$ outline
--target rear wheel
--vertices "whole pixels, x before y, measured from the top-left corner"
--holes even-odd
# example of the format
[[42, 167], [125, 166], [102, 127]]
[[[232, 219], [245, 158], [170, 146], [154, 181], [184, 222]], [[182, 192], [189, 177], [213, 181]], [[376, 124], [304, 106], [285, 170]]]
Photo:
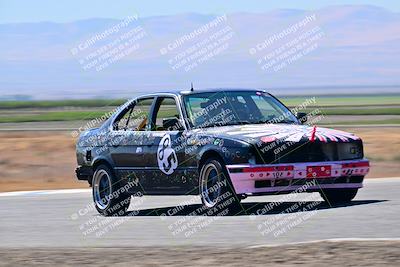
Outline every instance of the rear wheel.
[[358, 191], [358, 189], [325, 189], [320, 192], [321, 197], [327, 202], [330, 204], [334, 204], [347, 203], [354, 199]]
[[93, 198], [97, 211], [101, 214], [105, 216], [118, 215], [125, 215], [129, 206], [131, 197], [123, 188], [120, 182], [116, 178], [113, 174], [109, 167], [105, 165], [99, 165], [96, 170], [93, 176], [92, 187]]
[[202, 166], [200, 172], [200, 194], [204, 209], [208, 211], [207, 214], [210, 215], [224, 215], [235, 210], [239, 207], [240, 199], [236, 194], [234, 190], [225, 167], [219, 160], [214, 158], [209, 158]]

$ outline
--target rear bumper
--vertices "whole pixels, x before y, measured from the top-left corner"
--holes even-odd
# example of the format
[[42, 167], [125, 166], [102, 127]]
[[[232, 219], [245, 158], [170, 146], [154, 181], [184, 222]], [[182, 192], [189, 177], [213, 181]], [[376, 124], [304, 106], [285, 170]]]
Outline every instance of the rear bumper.
[[312, 192], [320, 189], [335, 188], [361, 188], [364, 176], [369, 172], [369, 161], [365, 159], [361, 160], [342, 161], [326, 162], [311, 162], [287, 164], [261, 165], [253, 165], [249, 164], [243, 165], [228, 165], [227, 168], [234, 187], [237, 194], [284, 193], [294, 191], [302, 187], [305, 192]]
[[93, 175], [93, 171], [91, 167], [85, 166], [81, 166], [77, 168], [76, 168], [75, 172], [78, 179], [79, 180], [85, 180], [90, 181]]

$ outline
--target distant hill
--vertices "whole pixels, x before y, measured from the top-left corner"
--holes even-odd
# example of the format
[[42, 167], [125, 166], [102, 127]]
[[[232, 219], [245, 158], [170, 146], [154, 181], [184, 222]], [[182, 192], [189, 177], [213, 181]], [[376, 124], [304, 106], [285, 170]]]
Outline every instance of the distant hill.
[[[290, 10], [277, 10], [266, 13], [243, 13], [227, 14], [226, 21], [219, 22], [217, 26], [209, 28], [208, 33], [198, 33], [206, 24], [216, 20], [220, 16], [192, 14], [140, 18], [131, 22], [117, 33], [110, 34], [74, 55], [72, 50], [82, 45], [122, 22], [117, 20], [98, 18], [67, 23], [44, 22], [40, 23], [0, 24], [0, 95], [31, 95], [36, 99], [43, 98], [124, 97], [141, 92], [175, 89], [187, 89], [193, 80], [195, 87], [231, 87], [282, 88], [301, 87], [301, 93], [308, 93], [307, 88], [312, 87], [311, 93], [332, 93], [336, 86], [345, 85], [387, 85], [378, 89], [384, 92], [397, 92], [400, 88], [391, 86], [400, 84], [400, 13], [394, 13], [381, 8], [370, 6], [331, 6], [316, 11]], [[139, 46], [126, 56], [98, 72], [93, 68], [85, 71], [78, 61], [103, 46], [109, 44], [139, 26], [144, 36], [134, 44]], [[258, 62], [261, 57], [267, 55], [291, 41], [304, 35], [315, 27], [319, 27], [322, 34], [315, 42], [316, 46], [303, 56], [280, 70], [263, 70]], [[218, 42], [220, 50], [214, 58], [201, 60], [197, 67], [187, 71], [182, 68], [174, 70], [169, 62], [192, 46], [201, 43], [208, 37], [222, 32], [225, 34], [231, 32], [230, 38], [224, 41], [217, 38], [207, 43]], [[253, 54], [249, 51], [258, 47], [272, 36], [279, 34], [314, 14], [316, 18], [296, 31]], [[358, 93], [371, 92], [371, 87], [347, 87], [343, 93]], [[185, 34], [195, 34], [193, 38], [185, 39]], [[321, 92], [317, 89], [321, 84], [325, 89]], [[168, 50], [168, 46], [172, 47], [178, 44], [178, 48]], [[167, 48], [167, 55], [159, 51]], [[297, 92], [287, 88], [287, 92]], [[283, 88], [280, 93], [286, 93]]]

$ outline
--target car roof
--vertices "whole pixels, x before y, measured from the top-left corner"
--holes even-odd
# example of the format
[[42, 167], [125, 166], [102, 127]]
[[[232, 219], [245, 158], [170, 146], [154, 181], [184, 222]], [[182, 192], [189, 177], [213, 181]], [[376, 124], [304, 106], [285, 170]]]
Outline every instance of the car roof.
[[149, 97], [160, 96], [173, 95], [178, 96], [183, 95], [187, 95], [199, 93], [209, 93], [218, 92], [239, 91], [247, 91], [252, 92], [257, 91], [261, 91], [265, 92], [266, 91], [262, 89], [234, 88], [211, 88], [207, 89], [203, 89], [185, 90], [179, 90], [165, 91], [152, 93], [148, 94], [144, 94], [137, 97], [138, 98]]

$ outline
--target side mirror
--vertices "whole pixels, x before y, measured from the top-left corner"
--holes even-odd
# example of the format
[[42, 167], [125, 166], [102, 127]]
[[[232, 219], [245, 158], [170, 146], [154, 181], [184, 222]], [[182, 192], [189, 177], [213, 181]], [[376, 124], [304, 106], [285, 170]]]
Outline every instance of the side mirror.
[[179, 119], [175, 117], [170, 117], [172, 118], [164, 118], [163, 121], [163, 128], [170, 131], [179, 130], [183, 129], [183, 128]]
[[302, 124], [306, 123], [308, 118], [307, 117], [307, 113], [302, 112], [298, 112], [296, 116], [297, 118], [300, 122]]

